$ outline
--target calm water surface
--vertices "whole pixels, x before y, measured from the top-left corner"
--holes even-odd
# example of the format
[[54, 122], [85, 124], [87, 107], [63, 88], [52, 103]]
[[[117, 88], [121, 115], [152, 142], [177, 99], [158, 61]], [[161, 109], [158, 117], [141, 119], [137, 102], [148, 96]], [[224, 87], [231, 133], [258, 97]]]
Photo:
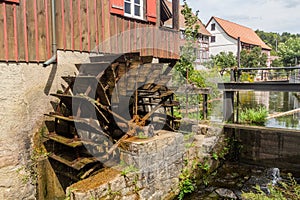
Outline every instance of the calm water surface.
[[[263, 106], [267, 108], [270, 115], [284, 112], [300, 108], [300, 94], [291, 93], [285, 92], [263, 92], [245, 91], [241, 91], [240, 94], [240, 109], [250, 108], [254, 108], [259, 106]], [[284, 128], [295, 129], [300, 130], [300, 112], [280, 117], [269, 119], [265, 124], [266, 127]], [[213, 121], [222, 121], [222, 102], [215, 102], [212, 106], [212, 112], [210, 118]]]

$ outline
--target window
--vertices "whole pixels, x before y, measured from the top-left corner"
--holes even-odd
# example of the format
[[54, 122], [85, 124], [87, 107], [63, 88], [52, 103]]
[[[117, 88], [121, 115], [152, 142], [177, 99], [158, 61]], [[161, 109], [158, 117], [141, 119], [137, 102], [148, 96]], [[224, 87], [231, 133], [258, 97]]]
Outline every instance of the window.
[[211, 43], [212, 43], [216, 42], [216, 36], [211, 36]]
[[214, 31], [215, 29], [215, 23], [211, 24], [211, 31]]
[[153, 23], [156, 23], [157, 19], [157, 8], [156, 10], [157, 4], [157, 0], [110, 0], [110, 13], [114, 14], [133, 18], [137, 19], [146, 20]]
[[126, 16], [142, 19], [143, 17], [143, 0], [125, 0], [124, 3], [124, 16]]

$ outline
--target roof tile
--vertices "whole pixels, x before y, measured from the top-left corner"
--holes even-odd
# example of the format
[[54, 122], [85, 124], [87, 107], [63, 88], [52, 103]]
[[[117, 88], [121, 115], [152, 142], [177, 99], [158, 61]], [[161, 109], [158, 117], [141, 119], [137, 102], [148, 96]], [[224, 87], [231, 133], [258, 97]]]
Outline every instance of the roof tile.
[[223, 29], [228, 35], [235, 39], [239, 39], [237, 38], [240, 37], [241, 42], [245, 43], [259, 46], [267, 50], [271, 50], [271, 48], [263, 42], [259, 36], [250, 28], [231, 22], [217, 17], [212, 17]]

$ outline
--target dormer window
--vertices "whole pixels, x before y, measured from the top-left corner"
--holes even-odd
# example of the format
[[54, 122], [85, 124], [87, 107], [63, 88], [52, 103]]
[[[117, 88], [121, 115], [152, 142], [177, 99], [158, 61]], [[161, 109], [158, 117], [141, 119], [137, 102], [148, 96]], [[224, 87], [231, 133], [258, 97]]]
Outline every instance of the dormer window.
[[143, 19], [143, 0], [125, 0], [124, 3], [124, 16], [132, 17], [134, 18]]

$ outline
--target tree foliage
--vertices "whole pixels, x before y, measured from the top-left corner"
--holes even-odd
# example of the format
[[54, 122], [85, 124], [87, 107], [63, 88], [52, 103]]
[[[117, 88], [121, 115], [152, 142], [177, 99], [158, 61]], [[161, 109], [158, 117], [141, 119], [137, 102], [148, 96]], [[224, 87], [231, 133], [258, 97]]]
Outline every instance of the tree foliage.
[[297, 38], [292, 38], [288, 39], [285, 43], [281, 43], [278, 48], [279, 52], [278, 53], [281, 58], [282, 61], [285, 66], [293, 66], [298, 64], [300, 60], [300, 39], [299, 37]]
[[[294, 66], [294, 65], [299, 63], [299, 57], [300, 45], [299, 47], [300, 34], [292, 34], [287, 32], [283, 32], [282, 34], [270, 32], [265, 32], [260, 30], [256, 30], [256, 32], [261, 39], [272, 48], [271, 55], [281, 56], [279, 57], [281, 58], [273, 62], [272, 66], [276, 67], [279, 66]], [[275, 51], [278, 50], [277, 52]]]
[[241, 56], [241, 66], [247, 68], [263, 67], [267, 67], [267, 60], [268, 58], [266, 54], [261, 51], [263, 50], [259, 47], [255, 47], [251, 50], [242, 50], [241, 53], [240, 58]]
[[228, 52], [230, 53], [224, 52], [220, 52], [220, 53], [213, 57], [212, 58], [214, 62], [214, 63], [218, 68], [220, 70], [227, 69], [225, 68], [230, 68], [236, 66], [237, 66], [237, 62], [236, 57], [233, 53], [234, 52]]
[[192, 11], [192, 10], [188, 5], [186, 1], [184, 0], [184, 4], [183, 8], [181, 12], [184, 17], [185, 21], [185, 31], [184, 29], [185, 44], [181, 49], [181, 56], [175, 67], [175, 69], [181, 73], [183, 77], [184, 77], [189, 80], [189, 76], [191, 76], [194, 72], [194, 66], [193, 64], [196, 58], [194, 51], [198, 34], [199, 26], [200, 25], [196, 25], [196, 24], [198, 20], [197, 14], [198, 16], [198, 10], [194, 15]]

